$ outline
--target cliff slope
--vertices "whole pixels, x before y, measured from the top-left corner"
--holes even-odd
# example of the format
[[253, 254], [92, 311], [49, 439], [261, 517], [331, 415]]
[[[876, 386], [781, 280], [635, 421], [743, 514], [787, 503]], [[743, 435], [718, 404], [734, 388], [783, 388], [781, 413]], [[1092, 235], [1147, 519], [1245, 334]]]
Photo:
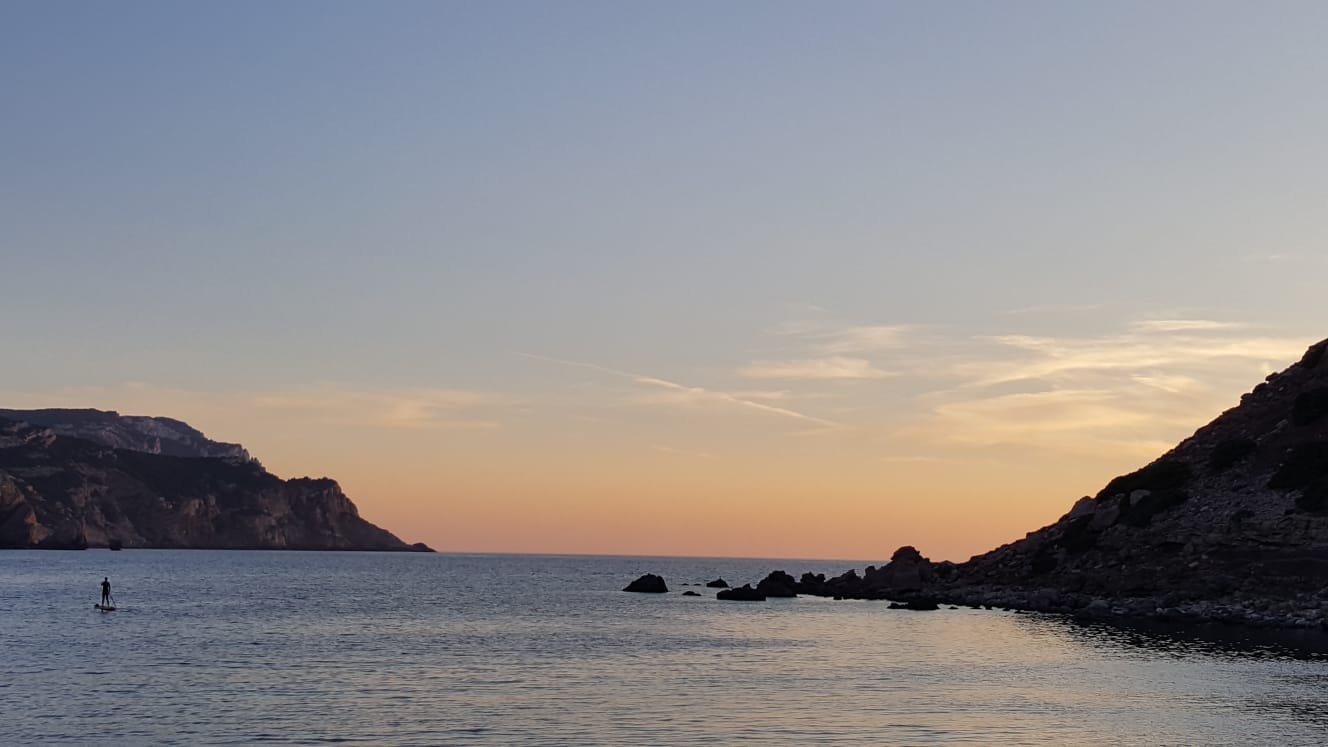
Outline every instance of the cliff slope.
[[[359, 517], [356, 507], [332, 479], [281, 479], [267, 472], [239, 446], [213, 443], [179, 421], [147, 417], [115, 423], [116, 414], [92, 411], [42, 411], [49, 420], [58, 420], [57, 412], [76, 413], [81, 422], [58, 422], [51, 427], [0, 419], [0, 548], [105, 546], [115, 541], [128, 547], [410, 550], [428, 549], [410, 545]], [[146, 420], [190, 437], [137, 438]], [[72, 430], [90, 430], [101, 436], [97, 441], [60, 434]], [[223, 451], [225, 457], [168, 455], [181, 450], [197, 452]], [[113, 446], [126, 443], [145, 447], [141, 450]]]
[[1196, 622], [1213, 621], [1269, 626], [1328, 629], [1328, 339], [1311, 346], [1298, 362], [1268, 378], [1241, 398], [1241, 402], [1145, 467], [1112, 480], [1094, 496], [1081, 497], [1060, 520], [964, 563], [934, 563], [910, 546], [898, 549], [887, 564], [830, 578], [805, 572], [800, 579], [776, 570], [747, 592], [759, 598], [805, 594], [846, 598], [901, 600], [908, 609], [934, 609], [944, 603], [1069, 613], [1091, 617], [1125, 616]]
[[1328, 339], [1311, 346], [1299, 362], [1269, 377], [1232, 408], [1147, 466], [1113, 480], [1094, 496], [1081, 498], [1059, 521], [958, 566], [948, 585], [951, 597], [1037, 609], [1075, 610], [1088, 607], [1117, 613], [1221, 618], [1225, 614], [1242, 621], [1298, 619], [1308, 624], [1328, 619], [1328, 570], [1328, 355]]

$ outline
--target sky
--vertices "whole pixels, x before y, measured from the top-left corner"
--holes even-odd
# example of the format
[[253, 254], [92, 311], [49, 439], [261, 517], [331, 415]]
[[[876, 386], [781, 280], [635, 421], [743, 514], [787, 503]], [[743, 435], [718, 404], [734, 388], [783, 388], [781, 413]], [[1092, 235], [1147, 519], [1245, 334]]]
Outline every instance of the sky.
[[667, 2], [84, 2], [0, 0], [0, 405], [86, 407], [182, 418], [215, 439], [242, 443], [280, 477], [333, 476], [372, 522], [443, 551], [884, 559], [905, 543], [936, 559], [964, 560], [1057, 519], [1079, 497], [1160, 455], [1328, 333], [1320, 314], [1328, 269], [1327, 4], [1303, 2]]

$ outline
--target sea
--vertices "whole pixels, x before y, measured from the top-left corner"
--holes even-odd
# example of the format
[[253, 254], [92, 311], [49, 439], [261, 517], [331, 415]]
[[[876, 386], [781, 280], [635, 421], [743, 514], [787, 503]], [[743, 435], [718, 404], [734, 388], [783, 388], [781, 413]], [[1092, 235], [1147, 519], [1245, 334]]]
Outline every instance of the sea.
[[[1276, 635], [1231, 628], [1143, 628], [1082, 622], [1061, 616], [972, 609], [892, 610], [883, 602], [796, 598], [754, 603], [722, 602], [703, 583], [719, 576], [735, 584], [757, 581], [772, 570], [837, 574], [857, 565], [846, 561], [384, 553], [136, 550], [0, 551], [0, 745], [663, 745], [1328, 745], [1328, 653], [1322, 634]], [[623, 593], [624, 585], [646, 572], [664, 575], [670, 594]], [[110, 577], [116, 612], [97, 612], [102, 577]]]

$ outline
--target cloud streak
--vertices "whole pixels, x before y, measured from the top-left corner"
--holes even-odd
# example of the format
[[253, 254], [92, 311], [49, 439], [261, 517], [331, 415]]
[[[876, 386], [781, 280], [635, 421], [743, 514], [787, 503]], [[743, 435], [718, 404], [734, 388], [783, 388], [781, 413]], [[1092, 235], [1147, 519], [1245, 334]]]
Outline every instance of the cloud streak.
[[908, 325], [850, 325], [819, 321], [794, 321], [778, 325], [770, 330], [771, 334], [778, 337], [793, 338], [823, 355], [841, 355], [862, 354], [897, 349], [906, 344], [906, 336], [912, 328]]
[[645, 376], [633, 378], [636, 383], [665, 390], [668, 394], [642, 399], [646, 401], [668, 404], [701, 405], [708, 403], [730, 405], [749, 410], [798, 420], [825, 426], [835, 426], [837, 423], [789, 409], [743, 398], [733, 393], [685, 385], [662, 379]]
[[263, 391], [204, 392], [157, 386], [141, 382], [128, 382], [121, 386], [63, 390], [40, 394], [8, 393], [4, 399], [19, 406], [44, 407], [113, 407], [129, 413], [177, 415], [183, 412], [204, 412], [229, 416], [242, 412], [249, 417], [270, 416], [342, 427], [359, 427], [427, 431], [494, 431], [503, 428], [503, 419], [530, 406], [524, 399], [493, 392], [447, 388], [376, 389], [335, 382], [322, 382]]
[[826, 380], [846, 380], [879, 379], [887, 378], [893, 375], [874, 366], [867, 359], [833, 356], [824, 358], [778, 361], [756, 361], [739, 370], [739, 375], [753, 379]]
[[759, 400], [770, 398], [770, 393], [740, 393], [688, 385], [658, 377], [640, 374], [592, 363], [522, 352], [516, 355], [532, 359], [585, 369], [619, 378], [627, 379], [640, 386], [660, 391], [640, 395], [634, 400], [641, 403], [696, 407], [720, 406], [781, 417], [826, 427], [838, 427], [838, 423]]
[[1003, 335], [972, 338], [966, 357], [953, 363], [944, 374], [951, 384], [924, 394], [920, 401], [929, 403], [925, 412], [900, 427], [902, 437], [963, 446], [1017, 445], [1053, 451], [1128, 453], [1141, 456], [1158, 453], [1231, 403], [1232, 394], [1254, 385], [1258, 376], [1297, 359], [1308, 341], [1259, 334], [1252, 324], [1201, 319], [1152, 319], [1129, 324], [1122, 332], [1093, 337]]
[[[1051, 381], [1077, 375], [1114, 373], [1119, 374], [1204, 366], [1220, 360], [1241, 360], [1259, 363], [1280, 360], [1292, 361], [1306, 345], [1302, 340], [1258, 336], [1220, 337], [1170, 333], [1197, 329], [1170, 324], [1143, 327], [1147, 332], [1092, 338], [1063, 338], [1010, 335], [980, 338], [1005, 350], [985, 359], [962, 362], [953, 369], [959, 377], [967, 379], [967, 387], [983, 387], [1023, 381]], [[1239, 329], [1234, 327], [1202, 327], [1204, 331]]]
[[253, 395], [253, 403], [261, 408], [291, 411], [341, 424], [416, 430], [496, 430], [502, 427], [500, 419], [492, 416], [495, 411], [509, 409], [520, 404], [515, 398], [487, 392], [453, 389], [366, 390], [335, 384], [322, 384], [309, 388]]
[[1162, 319], [1158, 320], [1146, 320], [1137, 322], [1132, 325], [1135, 329], [1146, 332], [1159, 332], [1164, 333], [1181, 332], [1223, 331], [1247, 328], [1249, 325], [1243, 323], [1198, 319]]

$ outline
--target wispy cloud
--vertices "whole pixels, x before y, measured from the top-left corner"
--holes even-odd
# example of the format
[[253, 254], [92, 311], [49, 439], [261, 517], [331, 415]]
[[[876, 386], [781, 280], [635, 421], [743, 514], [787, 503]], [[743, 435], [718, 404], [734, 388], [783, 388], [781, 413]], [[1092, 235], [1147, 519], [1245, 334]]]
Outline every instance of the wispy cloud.
[[912, 328], [908, 325], [858, 325], [818, 320], [798, 320], [783, 323], [770, 328], [769, 333], [777, 337], [795, 338], [800, 345], [825, 355], [864, 354], [899, 348], [906, 344], [906, 336]]
[[1018, 393], [943, 404], [934, 409], [937, 415], [955, 425], [954, 431], [959, 439], [969, 438], [981, 443], [1008, 441], [1008, 434], [1079, 431], [1085, 429], [1109, 429], [1144, 424], [1152, 418], [1152, 414], [1126, 410], [1116, 407], [1118, 396], [1113, 392], [1098, 390], [1056, 390], [1042, 392]]
[[1302, 260], [1303, 256], [1295, 253], [1277, 252], [1268, 252], [1264, 253], [1255, 253], [1248, 255], [1243, 259], [1248, 262], [1266, 264], [1280, 264], [1296, 262]]
[[[1070, 376], [1109, 372], [1128, 375], [1155, 370], [1169, 370], [1181, 367], [1201, 367], [1220, 360], [1241, 360], [1257, 362], [1295, 359], [1306, 345], [1303, 340], [1257, 336], [1200, 336], [1170, 333], [1189, 329], [1162, 325], [1145, 328], [1145, 333], [1116, 335], [1093, 338], [1042, 337], [1015, 335], [981, 338], [1006, 350], [995, 351], [985, 358], [959, 362], [954, 370], [972, 388], [1022, 381], [1053, 381]], [[1221, 329], [1229, 331], [1240, 328], [1233, 326]], [[1204, 327], [1203, 332], [1220, 328]]]
[[1193, 425], [1193, 414], [1183, 407], [1169, 406], [1158, 397], [1141, 397], [1136, 393], [1096, 390], [1053, 390], [1038, 392], [1009, 394], [943, 402], [921, 419], [900, 429], [898, 436], [926, 443], [972, 447], [1015, 446], [1049, 451], [1091, 454], [1106, 453], [1128, 453], [1142, 457], [1159, 454], [1174, 444], [1172, 437]]
[[[756, 359], [736, 368], [735, 373], [742, 378], [760, 380], [782, 380], [794, 382], [822, 382], [887, 379], [899, 375], [890, 367], [881, 367], [880, 358], [894, 358], [908, 346], [912, 326], [899, 324], [854, 324], [833, 320], [812, 318], [787, 321], [766, 329], [768, 339], [775, 347], [766, 351], [769, 356]], [[801, 394], [808, 395], [805, 386]]]
[[517, 399], [488, 392], [453, 389], [428, 389], [382, 390], [357, 388], [338, 384], [321, 384], [311, 387], [252, 395], [252, 401], [257, 407], [299, 412], [306, 416], [340, 424], [422, 430], [494, 430], [501, 427], [501, 420], [493, 416], [496, 410], [506, 410], [520, 404]]
[[1185, 375], [1160, 373], [1152, 375], [1136, 374], [1131, 377], [1134, 382], [1158, 389], [1173, 394], [1179, 394], [1194, 391], [1203, 387], [1195, 377]]
[[1204, 319], [1160, 318], [1136, 322], [1115, 333], [1096, 336], [1038, 336], [1013, 334], [972, 338], [942, 377], [950, 383], [921, 396], [928, 409], [902, 426], [901, 435], [927, 442], [972, 446], [1015, 445], [1058, 451], [1156, 454], [1231, 404], [1234, 393], [1247, 389], [1272, 368], [1284, 366], [1299, 357], [1308, 341], [1260, 334], [1255, 324]]
[[695, 386], [690, 386], [659, 378], [644, 376], [638, 376], [633, 379], [636, 383], [664, 390], [651, 396], [643, 396], [640, 401], [665, 404], [696, 405], [716, 404], [723, 405], [730, 405], [749, 410], [828, 426], [836, 424], [829, 421], [789, 409], [743, 398], [732, 393]]
[[742, 399], [749, 399], [763, 401], [783, 401], [791, 399], [791, 393], [787, 390], [737, 390], [730, 393]]
[[597, 364], [530, 353], [516, 353], [522, 357], [586, 369], [618, 378], [627, 379], [638, 385], [655, 391], [639, 393], [633, 400], [638, 403], [694, 407], [721, 407], [787, 418], [826, 427], [838, 427], [838, 423], [784, 407], [780, 407], [761, 400], [769, 398], [770, 392], [748, 393], [729, 391], [685, 384], [658, 377], [635, 373]]
[[1102, 304], [1044, 304], [1032, 305], [1008, 310], [1006, 314], [1015, 315], [1060, 314], [1094, 311], [1102, 308]]
[[[735, 370], [744, 379], [790, 381], [798, 398], [813, 394], [816, 383], [889, 378], [890, 385], [862, 391], [851, 407], [833, 415], [852, 428], [890, 432], [925, 443], [965, 447], [1010, 446], [1063, 451], [1143, 454], [1171, 443], [1186, 429], [1227, 407], [1234, 392], [1242, 391], [1281, 363], [1297, 359], [1307, 342], [1271, 334], [1248, 322], [1211, 317], [1206, 311], [1175, 309], [1121, 324], [1114, 331], [1093, 335], [1021, 334], [1016, 328], [1005, 334], [964, 335], [956, 327], [843, 323], [816, 315], [778, 325], [766, 331], [780, 353], [753, 360]], [[1057, 314], [1095, 311], [1099, 304], [1031, 306], [1013, 310], [1007, 320], [1017, 323], [1019, 314]], [[1029, 320], [1045, 329], [1047, 319]]]
[[1172, 332], [1190, 332], [1221, 331], [1248, 328], [1248, 324], [1236, 322], [1228, 322], [1200, 319], [1160, 319], [1135, 322], [1132, 326], [1139, 331], [1167, 333]]
[[186, 418], [190, 412], [214, 419], [228, 419], [240, 414], [251, 419], [274, 415], [284, 419], [335, 426], [440, 431], [489, 431], [501, 429], [505, 418], [525, 411], [530, 405], [525, 399], [494, 392], [447, 388], [369, 388], [347, 383], [320, 382], [259, 391], [195, 391], [127, 381], [124, 385], [51, 391], [42, 393], [0, 393], [6, 402], [22, 407], [48, 407], [53, 406], [115, 408], [127, 414], [166, 415]]
[[866, 326], [851, 326], [829, 332], [825, 336], [821, 347], [825, 352], [833, 354], [846, 353], [867, 353], [898, 348], [905, 344], [905, 336], [910, 328], [904, 325], [870, 325]]
[[779, 361], [760, 361], [754, 362], [740, 369], [739, 374], [744, 377], [755, 379], [829, 380], [880, 379], [890, 377], [892, 374], [877, 368], [867, 359], [832, 356], [825, 358]]

